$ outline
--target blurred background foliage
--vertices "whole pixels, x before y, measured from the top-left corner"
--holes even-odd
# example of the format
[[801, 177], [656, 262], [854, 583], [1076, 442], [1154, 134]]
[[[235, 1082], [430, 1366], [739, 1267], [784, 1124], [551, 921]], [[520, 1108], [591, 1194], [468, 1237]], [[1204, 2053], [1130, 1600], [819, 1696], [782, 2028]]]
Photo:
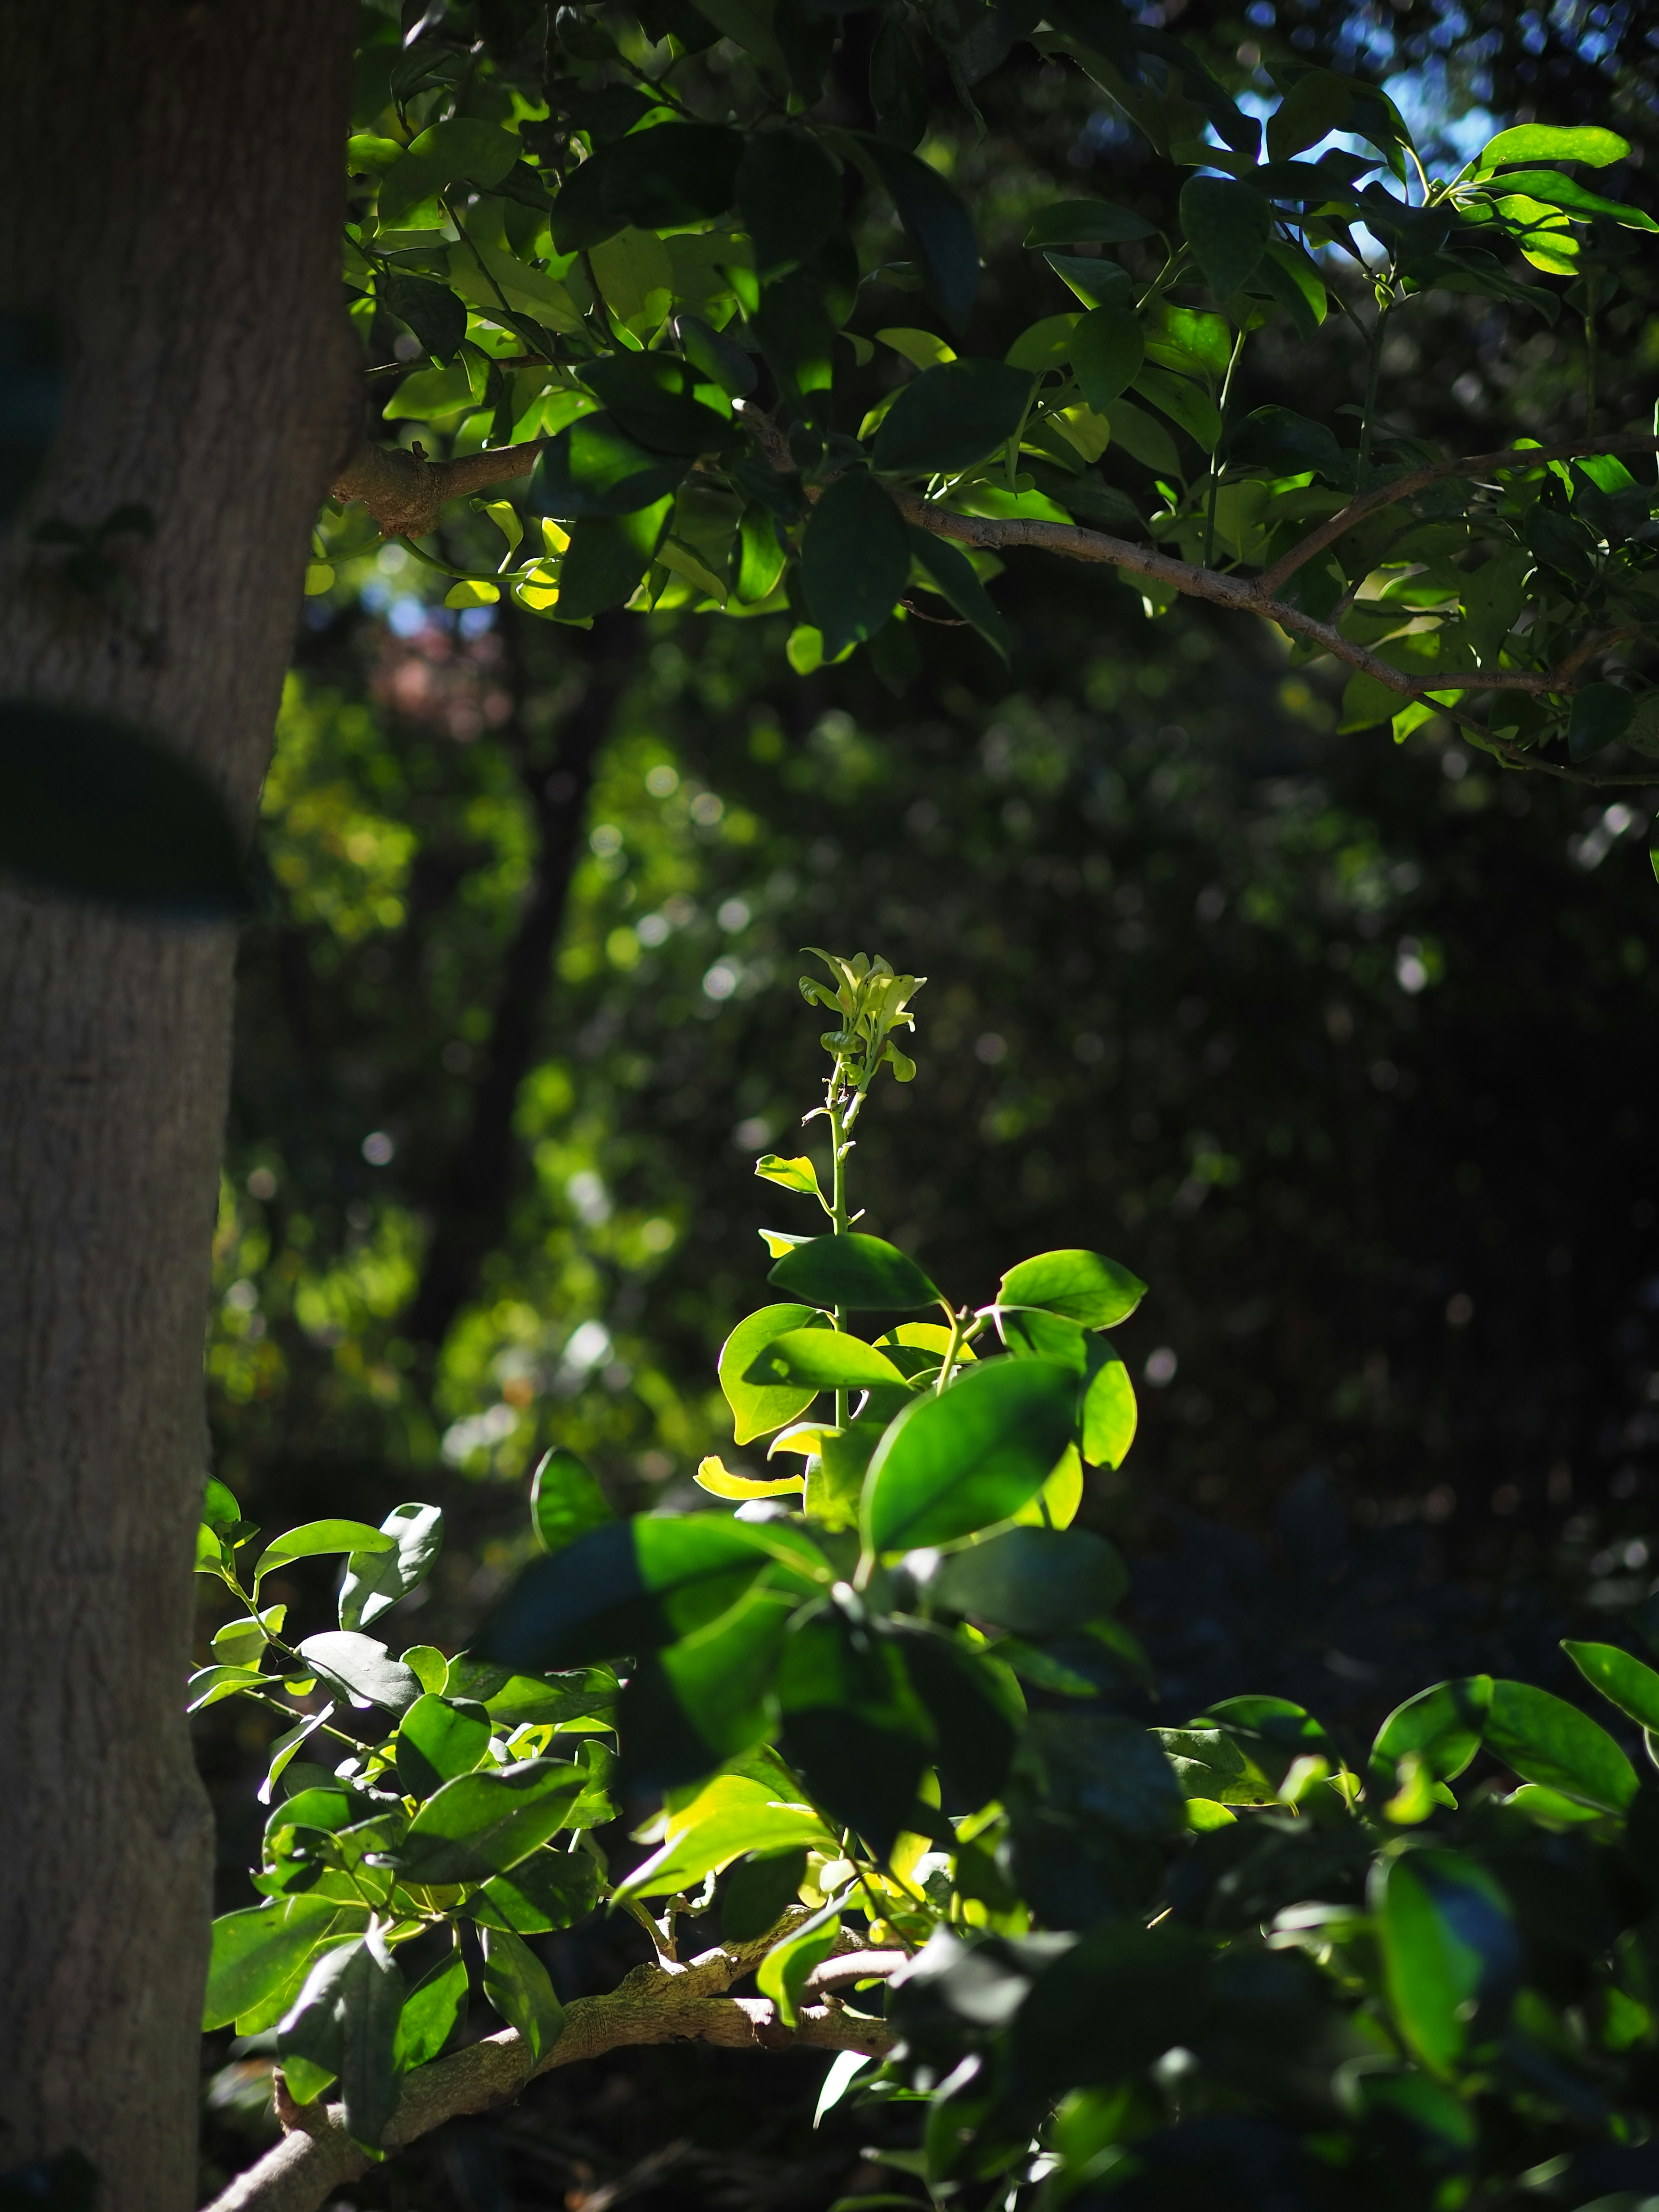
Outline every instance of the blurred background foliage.
[[[620, 1507], [688, 1504], [696, 1459], [731, 1443], [713, 1366], [723, 1334], [765, 1295], [759, 1227], [808, 1225], [751, 1171], [757, 1153], [811, 1150], [817, 1027], [794, 990], [803, 945], [877, 951], [921, 975], [915, 1084], [875, 1101], [856, 1152], [858, 1202], [957, 1295], [982, 1299], [1017, 1253], [1082, 1243], [1117, 1255], [1152, 1285], [1120, 1342], [1141, 1384], [1142, 1432], [1121, 1477], [1098, 1478], [1084, 1514], [1130, 1552], [1143, 1632], [1172, 1710], [1247, 1688], [1296, 1695], [1335, 1717], [1474, 1665], [1547, 1682], [1564, 1620], [1622, 1618], [1650, 1589], [1659, 1453], [1659, 1171], [1651, 1136], [1656, 890], [1644, 848], [1654, 793], [1612, 803], [1541, 776], [1503, 777], [1431, 723], [1406, 742], [1337, 732], [1339, 683], [1291, 663], [1276, 635], [1188, 606], [1152, 621], [1124, 586], [1031, 554], [999, 586], [1023, 647], [1012, 677], [969, 631], [915, 622], [922, 673], [895, 700], [860, 660], [797, 678], [782, 658], [789, 619], [604, 618], [590, 633], [441, 601], [447, 580], [394, 544], [337, 560], [301, 633], [264, 799], [265, 915], [246, 935], [209, 1362], [217, 1470], [266, 1525], [437, 1498], [453, 1531], [419, 1632], [457, 1644], [522, 1554], [525, 1477], [551, 1442], [586, 1456]], [[592, 2086], [539, 2091], [538, 2123], [450, 2130], [427, 2170], [359, 2184], [363, 2202], [440, 2203], [796, 2203], [881, 2185], [848, 2119], [816, 2146], [805, 2128], [821, 2065], [632, 2052]], [[1658, 54], [1634, 7], [1204, 5], [1163, 9], [1234, 86], [1285, 53], [1378, 76], [1419, 122], [1479, 143], [1492, 117], [1607, 122], [1651, 150]], [[1056, 284], [1018, 251], [1015, 213], [1054, 189], [1132, 192], [1145, 156], [1085, 84], [1015, 49], [948, 154], [990, 207], [984, 314], [1019, 329]], [[1479, 450], [1498, 419], [1558, 420], [1583, 378], [1577, 326], [1504, 335], [1500, 308], [1442, 300], [1384, 349], [1383, 412], [1407, 433]], [[1652, 258], [1632, 261], [1602, 325], [1607, 419], [1646, 416], [1659, 361]], [[246, 1860], [242, 1752], [222, 1710], [203, 1723], [204, 1759], [225, 1810], [227, 1884]], [[613, 1929], [555, 1964], [562, 1992], [608, 1982], [635, 1954]], [[1250, 405], [1282, 393], [1298, 366], [1263, 344]], [[451, 556], [499, 556], [481, 516], [451, 526]]]

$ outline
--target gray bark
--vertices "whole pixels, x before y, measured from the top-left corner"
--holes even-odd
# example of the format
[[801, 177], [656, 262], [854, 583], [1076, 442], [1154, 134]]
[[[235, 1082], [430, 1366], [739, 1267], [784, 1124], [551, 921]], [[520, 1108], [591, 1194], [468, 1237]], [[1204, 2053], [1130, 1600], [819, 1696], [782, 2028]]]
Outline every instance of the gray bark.
[[[191, 1552], [205, 1459], [201, 1364], [230, 1031], [233, 932], [141, 921], [10, 883], [0, 886], [0, 2170], [78, 2147], [100, 2170], [109, 2212], [179, 2212], [194, 2200], [200, 1996], [210, 1911], [210, 1826], [179, 1707], [194, 1616]], [[338, 258], [353, 12], [342, 0], [59, 0], [0, 10], [3, 199], [0, 306], [53, 314], [69, 349], [67, 419], [22, 523], [0, 544], [0, 692], [111, 711], [146, 726], [211, 776], [244, 829], [257, 808], [316, 501], [355, 438], [350, 347], [339, 301]], [[155, 542], [121, 541], [131, 615], [64, 582], [58, 555], [28, 540], [40, 518], [92, 526], [129, 501], [153, 512]]]

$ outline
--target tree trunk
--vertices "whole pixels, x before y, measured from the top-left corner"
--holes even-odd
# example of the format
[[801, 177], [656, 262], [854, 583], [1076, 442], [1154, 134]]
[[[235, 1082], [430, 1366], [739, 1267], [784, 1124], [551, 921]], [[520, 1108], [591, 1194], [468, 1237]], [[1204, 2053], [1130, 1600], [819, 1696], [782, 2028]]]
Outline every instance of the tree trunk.
[[[193, 1620], [191, 1545], [206, 1454], [200, 1368], [230, 1034], [233, 933], [139, 921], [11, 884], [0, 888], [0, 2170], [79, 2149], [100, 2172], [106, 2212], [180, 2212], [194, 2201], [199, 2005], [210, 1905], [210, 1826], [179, 1707]], [[67, 351], [67, 414], [23, 521], [0, 546], [0, 691], [110, 711], [146, 726], [210, 775], [241, 826], [251, 824], [270, 742], [315, 501], [356, 437], [352, 357], [337, 283], [353, 12], [340, 0], [63, 0], [0, 10], [0, 80], [7, 107], [0, 306], [54, 317]], [[77, 591], [29, 526], [47, 517], [93, 526], [127, 501], [150, 510], [155, 535], [119, 540], [120, 597]]]

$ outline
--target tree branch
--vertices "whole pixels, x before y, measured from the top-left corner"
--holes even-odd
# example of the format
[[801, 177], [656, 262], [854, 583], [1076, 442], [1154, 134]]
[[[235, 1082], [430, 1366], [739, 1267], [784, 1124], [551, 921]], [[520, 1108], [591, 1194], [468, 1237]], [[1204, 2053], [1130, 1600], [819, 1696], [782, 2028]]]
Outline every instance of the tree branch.
[[434, 462], [420, 451], [363, 444], [331, 488], [331, 496], [343, 502], [362, 499], [386, 538], [428, 536], [436, 527], [441, 506], [447, 501], [527, 475], [547, 441], [538, 440]]
[[[833, 2004], [803, 2008], [794, 2031], [784, 2027], [766, 1999], [731, 1999], [722, 1993], [756, 1966], [777, 1937], [777, 1930], [748, 1943], [715, 1948], [683, 1967], [642, 1964], [605, 1996], [575, 2000], [567, 2009], [562, 2033], [535, 2067], [518, 2032], [507, 2029], [410, 2074], [384, 2141], [394, 2151], [454, 2118], [514, 2100], [533, 2076], [623, 2047], [694, 2039], [737, 2049], [855, 2051], [884, 2057], [896, 2039], [884, 2022], [848, 2013]], [[314, 2212], [337, 2187], [364, 2173], [374, 2161], [346, 2136], [340, 2107], [319, 2103], [286, 2109], [284, 2137], [216, 2198], [206, 2212]], [[841, 1964], [857, 1965], [859, 1979], [894, 1970], [884, 1962], [903, 1954], [860, 1953]]]

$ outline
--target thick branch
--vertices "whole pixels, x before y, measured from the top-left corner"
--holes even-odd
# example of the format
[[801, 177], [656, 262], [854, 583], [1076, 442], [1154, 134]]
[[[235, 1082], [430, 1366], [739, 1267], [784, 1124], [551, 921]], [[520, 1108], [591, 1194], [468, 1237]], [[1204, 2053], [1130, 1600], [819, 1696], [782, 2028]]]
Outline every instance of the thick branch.
[[[794, 2031], [783, 2027], [767, 2000], [728, 1998], [723, 1992], [756, 1966], [777, 1936], [774, 1931], [753, 1942], [711, 1949], [684, 1967], [641, 1965], [605, 1996], [575, 2000], [567, 2009], [562, 2033], [535, 2067], [518, 2032], [508, 2029], [417, 2069], [409, 2076], [386, 2136], [386, 2149], [395, 2150], [458, 2116], [509, 2101], [538, 2074], [600, 2056], [614, 2048], [696, 2039], [729, 2048], [779, 2051], [804, 2048], [884, 2055], [896, 2039], [884, 2023], [828, 2005], [803, 2008]], [[289, 2133], [215, 2200], [206, 2212], [314, 2212], [337, 2187], [366, 2172], [371, 2162], [345, 2133], [340, 2106], [319, 2103], [284, 2112]], [[853, 1959], [860, 1979], [892, 1971], [886, 1954], [857, 1953]]]
[[538, 440], [435, 462], [419, 452], [363, 444], [331, 488], [331, 497], [342, 501], [363, 500], [385, 537], [424, 537], [434, 531], [444, 502], [528, 474], [546, 441]]

